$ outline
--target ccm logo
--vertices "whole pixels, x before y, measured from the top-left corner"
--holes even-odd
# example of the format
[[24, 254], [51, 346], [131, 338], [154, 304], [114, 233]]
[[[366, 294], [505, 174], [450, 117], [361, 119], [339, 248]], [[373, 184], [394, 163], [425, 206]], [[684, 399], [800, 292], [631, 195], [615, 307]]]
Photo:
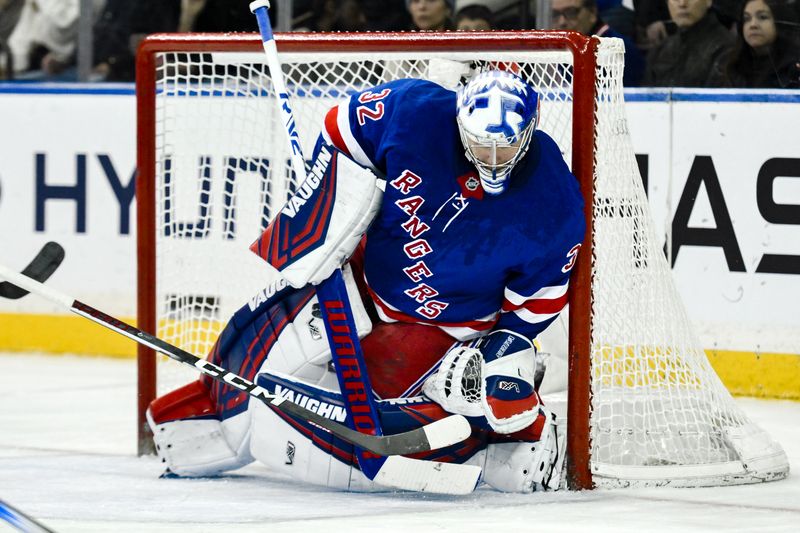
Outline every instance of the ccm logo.
[[509, 391], [513, 390], [517, 393], [520, 393], [520, 389], [518, 384], [514, 382], [504, 381], [500, 381], [497, 387], [501, 390]]

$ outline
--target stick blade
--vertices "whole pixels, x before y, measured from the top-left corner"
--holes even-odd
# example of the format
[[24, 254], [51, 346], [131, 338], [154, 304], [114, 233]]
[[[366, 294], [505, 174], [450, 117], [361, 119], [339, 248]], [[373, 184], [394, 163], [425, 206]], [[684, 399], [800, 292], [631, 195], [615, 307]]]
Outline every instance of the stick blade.
[[392, 456], [387, 458], [383, 465], [375, 476], [374, 481], [385, 486], [403, 490], [441, 494], [462, 495], [472, 493], [480, 480], [481, 468], [473, 465], [456, 464], [412, 459], [400, 456]]
[[456, 444], [466, 439], [471, 435], [472, 429], [469, 423], [465, 417], [461, 415], [452, 415], [426, 425], [423, 428], [428, 440], [431, 451]]
[[381, 456], [408, 455], [420, 452], [434, 450], [460, 443], [471, 435], [472, 429], [465, 417], [461, 415], [451, 415], [447, 417], [404, 433], [384, 436], [379, 443], [370, 435], [356, 433], [348, 440], [360, 447]]
[[[65, 253], [63, 247], [55, 242], [51, 241], [46, 244], [32, 261], [21, 273], [41, 283], [47, 280], [60, 265], [65, 257]], [[9, 282], [0, 282], [0, 297], [11, 299], [18, 299], [26, 296], [30, 292]]]

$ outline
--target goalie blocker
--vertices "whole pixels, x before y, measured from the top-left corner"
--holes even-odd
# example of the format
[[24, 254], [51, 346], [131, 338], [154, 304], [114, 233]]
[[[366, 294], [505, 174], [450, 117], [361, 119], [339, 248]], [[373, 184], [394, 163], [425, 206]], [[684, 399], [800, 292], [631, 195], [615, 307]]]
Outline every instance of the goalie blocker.
[[327, 279], [335, 270], [343, 265], [355, 249], [380, 207], [383, 184], [371, 171], [360, 166], [335, 148], [319, 143], [315, 151], [314, 162], [307, 178], [294, 193], [257, 241], [251, 246], [251, 250], [280, 272], [281, 276], [293, 287], [302, 288], [309, 284], [315, 285]]
[[[361, 255], [358, 251], [344, 270], [347, 291], [371, 381], [378, 397], [380, 421], [386, 434], [394, 434], [446, 416], [448, 411], [468, 415], [474, 429], [471, 437], [459, 445], [424, 453], [423, 459], [480, 466], [483, 470], [482, 481], [502, 491], [526, 492], [558, 486], [564, 439], [559, 437], [554, 419], [542, 404], [534, 388], [536, 354], [530, 341], [510, 332], [497, 331], [481, 343], [461, 344], [438, 328], [417, 324], [380, 322], [363, 283]], [[254, 381], [273, 392], [329, 418], [345, 423], [348, 416], [333, 367], [313, 284], [323, 280], [350, 257], [379, 207], [381, 197], [377, 178], [339, 152], [322, 146], [309, 177], [252, 249], [273, 263], [286, 262], [282, 278], [255, 296], [231, 318], [209, 355], [209, 360]], [[300, 481], [349, 490], [386, 490], [360, 472], [353, 447], [311, 424], [254, 401], [231, 387], [203, 378], [155, 400], [147, 412], [160, 458], [170, 472], [183, 476], [207, 476], [231, 470], [257, 460]], [[478, 384], [471, 389], [446, 383], [453, 364], [461, 368], [457, 382]], [[299, 208], [311, 201], [315, 217], [298, 217]], [[437, 402], [418, 394], [427, 377], [426, 390]], [[454, 396], [456, 388], [466, 409], [459, 409]]]

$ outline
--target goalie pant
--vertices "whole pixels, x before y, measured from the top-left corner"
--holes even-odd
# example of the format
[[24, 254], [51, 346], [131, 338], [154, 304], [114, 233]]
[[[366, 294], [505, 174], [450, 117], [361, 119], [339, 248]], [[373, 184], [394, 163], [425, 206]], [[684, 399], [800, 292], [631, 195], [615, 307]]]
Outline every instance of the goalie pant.
[[[269, 407], [228, 386], [204, 377], [153, 401], [147, 413], [160, 459], [171, 473], [180, 476], [208, 476], [235, 469], [257, 460], [273, 470], [301, 481], [339, 489], [361, 491], [385, 490], [360, 473], [352, 445], [306, 422]], [[211, 361], [328, 418], [344, 423], [347, 415], [332, 366], [314, 288], [294, 289], [279, 280], [258, 294], [232, 317], [208, 357]], [[399, 433], [448, 415], [439, 405], [418, 394], [427, 377], [436, 371], [441, 356], [458, 343], [438, 328], [415, 324], [373, 322], [374, 310], [365, 308], [350, 267], [344, 270], [347, 289], [371, 380], [378, 397], [394, 399], [378, 402], [385, 434]], [[483, 466], [483, 481], [502, 491], [525, 492], [540, 488], [533, 479], [533, 463], [541, 460], [541, 442], [552, 448], [555, 429], [545, 408], [540, 405], [540, 414], [532, 425], [515, 433], [503, 435], [492, 432], [483, 419], [472, 418], [474, 430], [469, 438], [454, 446], [417, 454], [416, 458]]]

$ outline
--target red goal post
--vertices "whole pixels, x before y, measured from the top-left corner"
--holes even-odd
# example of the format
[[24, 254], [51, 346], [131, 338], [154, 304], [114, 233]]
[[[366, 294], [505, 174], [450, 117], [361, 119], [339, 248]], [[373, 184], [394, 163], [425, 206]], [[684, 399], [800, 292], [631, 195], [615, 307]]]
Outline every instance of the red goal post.
[[[780, 450], [739, 413], [694, 341], [655, 236], [630, 145], [622, 103], [622, 44], [572, 32], [527, 32], [455, 33], [280, 34], [275, 37], [304, 143], [314, 142], [322, 108], [352, 92], [395, 77], [447, 76], [458, 64], [503, 65], [519, 70], [542, 95], [542, 127], [556, 139], [580, 182], [586, 205], [587, 235], [572, 276], [569, 301], [568, 476], [572, 488], [590, 488], [599, 480], [612, 485], [649, 484], [698, 485], [748, 481], [785, 476]], [[182, 34], [150, 36], [140, 44], [137, 61], [138, 161], [138, 326], [190, 351], [205, 352], [232, 311], [222, 303], [229, 289], [224, 285], [212, 290], [205, 274], [230, 282], [249, 275], [233, 273], [234, 264], [205, 266], [209, 249], [229, 249], [237, 239], [244, 255], [274, 206], [281, 204], [292, 186], [280, 124], [259, 123], [275, 105], [257, 34]], [[144, 413], [156, 393], [160, 364], [152, 351], [139, 347], [138, 429], [140, 454], [152, 449]], [[737, 439], [737, 431], [763, 440], [766, 458], [757, 454], [758, 469], [743, 467], [733, 444], [720, 453], [717, 441]], [[259, 181], [256, 223], [242, 236], [236, 210], [244, 201], [240, 171]], [[627, 338], [620, 330], [630, 322], [659, 331], [664, 328], [647, 324], [666, 312], [676, 316], [677, 339], [654, 339], [635, 329]], [[633, 279], [636, 285], [652, 285], [647, 295], [628, 290]], [[716, 424], [717, 414], [696, 415], [704, 409], [724, 413], [724, 423]], [[694, 440], [685, 440], [685, 431], [703, 433]], [[250, 295], [244, 290], [234, 305], [242, 305]], [[620, 302], [614, 294], [625, 292], [631, 300]], [[688, 452], [695, 444], [704, 448], [701, 454]], [[661, 449], [673, 446], [681, 451], [672, 455]], [[604, 264], [623, 260], [622, 269]], [[227, 233], [212, 245], [222, 226]], [[612, 289], [597, 288], [612, 279]], [[651, 420], [646, 413], [656, 410], [659, 416]], [[597, 242], [610, 244], [598, 252]], [[198, 261], [205, 267], [194, 274]], [[613, 184], [618, 175], [624, 187]], [[627, 316], [632, 307], [639, 315]]]

